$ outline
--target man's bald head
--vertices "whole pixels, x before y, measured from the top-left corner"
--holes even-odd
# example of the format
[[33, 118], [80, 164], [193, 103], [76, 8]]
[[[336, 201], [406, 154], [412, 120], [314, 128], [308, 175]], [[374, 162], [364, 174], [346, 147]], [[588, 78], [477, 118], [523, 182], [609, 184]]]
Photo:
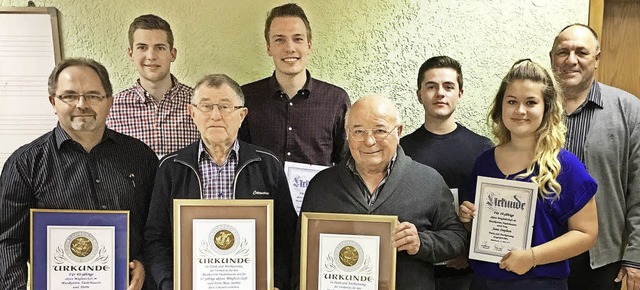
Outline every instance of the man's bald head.
[[[564, 32], [570, 29], [588, 30], [591, 35], [592, 36], [595, 43], [595, 50], [600, 53], [600, 45], [598, 36], [596, 32], [590, 27], [586, 25], [578, 23], [574, 23], [566, 26], [562, 29], [554, 39], [554, 42], [551, 51], [552, 53], [558, 42], [559, 38], [563, 35]], [[565, 37], [567, 36], [562, 36]]]
[[385, 97], [377, 94], [372, 94], [361, 97], [357, 100], [347, 112], [345, 118], [345, 125], [348, 130], [350, 116], [353, 111], [358, 110], [365, 110], [372, 116], [384, 117], [386, 119], [393, 122], [394, 125], [402, 125], [401, 116], [395, 105], [392, 101]]

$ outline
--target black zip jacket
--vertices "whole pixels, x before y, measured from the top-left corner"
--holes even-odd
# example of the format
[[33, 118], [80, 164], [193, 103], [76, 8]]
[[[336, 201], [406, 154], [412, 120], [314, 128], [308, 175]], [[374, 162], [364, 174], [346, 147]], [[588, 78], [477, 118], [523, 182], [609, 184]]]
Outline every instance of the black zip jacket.
[[[152, 276], [160, 289], [173, 289], [173, 199], [201, 199], [203, 193], [202, 188], [201, 176], [198, 170], [198, 152], [199, 140], [178, 151], [163, 158], [157, 171], [147, 223], [145, 229], [145, 258], [148, 271]], [[289, 284], [291, 273], [292, 243], [294, 238], [297, 216], [293, 206], [285, 174], [281, 162], [271, 153], [264, 149], [248, 143], [239, 141], [239, 161], [233, 181], [233, 191], [234, 199], [274, 199], [274, 254], [275, 286], [281, 290], [289, 289]]]

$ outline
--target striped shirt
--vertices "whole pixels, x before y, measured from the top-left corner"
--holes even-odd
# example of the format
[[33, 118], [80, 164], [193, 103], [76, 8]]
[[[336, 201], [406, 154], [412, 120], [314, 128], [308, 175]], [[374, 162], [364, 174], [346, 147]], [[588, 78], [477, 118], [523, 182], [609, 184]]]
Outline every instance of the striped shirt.
[[594, 81], [586, 100], [573, 112], [565, 117], [565, 123], [567, 127], [567, 131], [565, 145], [565, 149], [573, 153], [584, 163], [584, 147], [587, 135], [589, 131], [591, 120], [594, 114], [595, 110], [603, 108], [603, 104], [599, 84], [595, 81]]
[[198, 140], [200, 135], [188, 112], [187, 108], [190, 103], [193, 89], [179, 82], [172, 74], [173, 87], [167, 91], [159, 103], [143, 88], [138, 80], [134, 86], [115, 95], [113, 105], [107, 120], [107, 126], [114, 130], [141, 140], [160, 156], [174, 152]]
[[199, 150], [198, 154], [199, 158], [198, 165], [200, 173], [203, 178], [202, 180], [203, 186], [203, 199], [233, 199], [233, 182], [239, 158], [239, 145], [237, 139], [233, 144], [229, 153], [225, 161], [222, 166], [215, 163], [207, 151], [203, 141], [200, 141]]
[[102, 140], [88, 153], [58, 125], [55, 129], [18, 149], [9, 157], [0, 176], [0, 252], [0, 289], [25, 289], [27, 280], [27, 269], [26, 264], [29, 257], [29, 238], [30, 226], [29, 209], [34, 208], [96, 210], [130, 210], [130, 259], [141, 259], [143, 243], [143, 230], [146, 220], [158, 159], [150, 148], [138, 140], [110, 130], [106, 130]]
[[355, 165], [355, 161], [353, 157], [349, 157], [349, 159], [346, 164], [349, 171], [350, 171], [356, 176], [358, 181], [358, 185], [364, 196], [369, 206], [372, 206], [375, 202], [377, 198], [378, 194], [382, 189], [388, 178], [390, 174], [394, 164], [397, 157], [397, 152], [389, 163], [386, 169], [386, 174], [377, 187], [374, 192], [370, 192], [366, 184], [357, 170]]

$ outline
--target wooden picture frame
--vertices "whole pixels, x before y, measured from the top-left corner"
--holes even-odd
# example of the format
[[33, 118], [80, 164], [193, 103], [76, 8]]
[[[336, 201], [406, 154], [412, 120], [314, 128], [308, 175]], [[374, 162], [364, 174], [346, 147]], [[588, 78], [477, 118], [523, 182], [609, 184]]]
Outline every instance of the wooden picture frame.
[[300, 269], [300, 290], [318, 290], [320, 276], [320, 261], [325, 258], [320, 256], [321, 235], [326, 234], [372, 237], [379, 237], [379, 256], [378, 273], [375, 273], [379, 290], [395, 290], [396, 260], [396, 250], [392, 244], [392, 231], [398, 223], [397, 216], [366, 215], [346, 214], [316, 213], [302, 212], [301, 217], [301, 246]]
[[[193, 240], [199, 233], [194, 231], [194, 223], [198, 227], [198, 231], [206, 230], [216, 236], [223, 231], [209, 225], [218, 223], [229, 224], [227, 233], [234, 233], [230, 237], [234, 239], [243, 238], [247, 239], [246, 249], [255, 254], [255, 260], [246, 263], [256, 264], [253, 273], [244, 273], [236, 275], [253, 275], [247, 279], [253, 279], [255, 283], [254, 289], [273, 289], [274, 285], [273, 229], [273, 200], [216, 200], [174, 199], [174, 206], [174, 286], [175, 290], [199, 289], [194, 285], [194, 251], [201, 251], [204, 240]], [[253, 221], [254, 232], [252, 238], [247, 235], [240, 235], [235, 229], [234, 223], [243, 221]], [[211, 242], [210, 246], [204, 248], [206, 252], [205, 255], [211, 255], [212, 262], [220, 252]], [[208, 275], [219, 277], [220, 271], [210, 268]], [[208, 288], [215, 289], [215, 281], [210, 281]], [[204, 227], [197, 224], [201, 221], [205, 221]], [[242, 269], [254, 268], [245, 264]], [[235, 252], [225, 257], [236, 257]], [[240, 233], [247, 233], [246, 229]], [[200, 248], [194, 250], [194, 246]], [[229, 248], [229, 251], [237, 249]], [[197, 280], [203, 277], [195, 277]], [[195, 271], [199, 271], [199, 267]]]

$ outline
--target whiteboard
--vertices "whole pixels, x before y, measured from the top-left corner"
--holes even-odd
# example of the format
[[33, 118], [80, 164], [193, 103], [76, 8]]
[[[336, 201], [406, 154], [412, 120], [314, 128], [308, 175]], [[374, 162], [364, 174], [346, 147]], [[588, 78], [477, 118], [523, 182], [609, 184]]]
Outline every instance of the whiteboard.
[[55, 127], [57, 120], [52, 107], [48, 101], [47, 79], [55, 65], [61, 59], [57, 14], [57, 10], [53, 8], [28, 7], [20, 8], [0, 7], [0, 169], [11, 154], [22, 145], [29, 143], [41, 135], [51, 130]]

